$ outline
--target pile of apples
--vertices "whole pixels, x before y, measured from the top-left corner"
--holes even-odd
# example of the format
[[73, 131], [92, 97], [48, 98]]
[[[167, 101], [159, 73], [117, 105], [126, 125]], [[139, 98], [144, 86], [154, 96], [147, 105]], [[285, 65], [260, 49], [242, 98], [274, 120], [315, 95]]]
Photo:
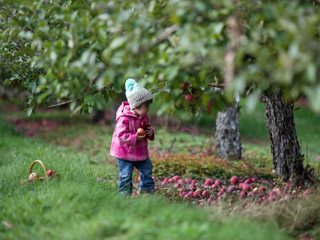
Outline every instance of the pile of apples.
[[[207, 178], [204, 183], [194, 179], [188, 178], [184, 179], [177, 175], [170, 178], [164, 178], [162, 181], [158, 181], [160, 186], [156, 188], [160, 194], [166, 195], [169, 198], [181, 199], [181, 200], [200, 205], [214, 205], [219, 201], [227, 200], [229, 202], [241, 201], [261, 203], [270, 203], [279, 200], [287, 200], [293, 197], [303, 198], [308, 195], [313, 191], [309, 188], [305, 189], [296, 188], [289, 182], [280, 186], [262, 186], [267, 183], [256, 178], [248, 178], [244, 180], [237, 176], [231, 177], [229, 181], [223, 181], [219, 179], [214, 180], [211, 178]], [[157, 180], [154, 177], [154, 179], [157, 184]]]
[[[29, 178], [27, 179], [32, 180], [39, 179], [39, 175], [35, 172], [32, 172], [29, 176]], [[49, 177], [50, 177], [56, 174], [53, 170], [48, 170], [47, 173]]]

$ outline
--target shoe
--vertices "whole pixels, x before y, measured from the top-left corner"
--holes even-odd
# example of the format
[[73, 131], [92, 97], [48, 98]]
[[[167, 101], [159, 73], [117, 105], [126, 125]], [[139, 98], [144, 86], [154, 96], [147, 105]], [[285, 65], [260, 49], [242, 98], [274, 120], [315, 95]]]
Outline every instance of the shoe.
[[152, 188], [153, 189], [145, 190], [140, 190], [140, 194], [154, 194], [156, 191], [156, 189]]

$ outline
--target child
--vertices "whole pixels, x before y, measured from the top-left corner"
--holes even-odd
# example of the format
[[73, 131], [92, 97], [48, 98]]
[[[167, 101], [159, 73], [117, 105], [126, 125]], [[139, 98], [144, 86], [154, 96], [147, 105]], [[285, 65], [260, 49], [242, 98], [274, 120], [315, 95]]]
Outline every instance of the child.
[[141, 136], [137, 134], [137, 131], [140, 127], [140, 123], [143, 119], [149, 123], [149, 118], [147, 114], [149, 110], [149, 106], [152, 102], [151, 92], [140, 86], [134, 79], [128, 78], [125, 83], [126, 95], [128, 102], [123, 102], [117, 111], [116, 116], [117, 123], [114, 132], [111, 145], [110, 155], [116, 157], [119, 168], [119, 193], [131, 195], [132, 191], [132, 174], [134, 167], [140, 171], [140, 192], [154, 192], [154, 182], [152, 178], [152, 170], [153, 166], [149, 158], [148, 147], [148, 140], [154, 141], [154, 129], [149, 125], [145, 132], [145, 135]]

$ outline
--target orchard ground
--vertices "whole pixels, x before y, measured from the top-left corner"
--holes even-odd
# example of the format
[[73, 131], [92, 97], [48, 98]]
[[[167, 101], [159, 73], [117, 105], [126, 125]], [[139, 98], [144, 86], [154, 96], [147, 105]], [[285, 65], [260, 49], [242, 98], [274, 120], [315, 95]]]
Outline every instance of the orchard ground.
[[[151, 197], [140, 194], [138, 190], [139, 182], [138, 172], [134, 172], [134, 192], [131, 198], [126, 200], [140, 208], [144, 201], [156, 202], [161, 200], [161, 206], [169, 211], [167, 207], [168, 200], [175, 209], [177, 203], [185, 212], [185, 206], [191, 216], [186, 216], [185, 225], [189, 226], [192, 216], [214, 216], [226, 224], [226, 228], [233, 228], [233, 221], [248, 221], [253, 230], [262, 225], [277, 229], [273, 236], [276, 240], [278, 235], [285, 239], [315, 239], [319, 237], [320, 214], [318, 210], [319, 192], [316, 185], [297, 188], [274, 177], [272, 162], [262, 106], [258, 106], [256, 110], [250, 114], [242, 111], [240, 121], [240, 126], [243, 143], [243, 160], [233, 161], [222, 160], [215, 155], [214, 140], [212, 133], [214, 119], [206, 116], [188, 121], [182, 121], [176, 118], [170, 118], [164, 123], [164, 117], [151, 116], [151, 120], [156, 129], [156, 140], [150, 144], [150, 152], [154, 167], [154, 176], [158, 191]], [[9, 206], [9, 201], [16, 202], [10, 209], [4, 210], [0, 234], [6, 237], [27, 236], [37, 229], [26, 230], [42, 226], [35, 206], [31, 207], [30, 204], [41, 205], [39, 214], [44, 214], [53, 207], [52, 202], [58, 200], [53, 197], [46, 201], [51, 188], [64, 197], [58, 198], [63, 202], [78, 199], [81, 205], [90, 204], [86, 201], [116, 201], [117, 177], [118, 171], [114, 159], [108, 156], [113, 128], [112, 116], [107, 113], [104, 120], [95, 125], [91, 124], [89, 116], [77, 115], [71, 117], [67, 110], [42, 110], [27, 119], [18, 106], [2, 101], [1, 108], [4, 133], [0, 145], [5, 156], [5, 163], [1, 165], [2, 171], [6, 171], [1, 184], [2, 192], [8, 195], [0, 197], [4, 200], [1, 207]], [[302, 150], [306, 157], [305, 164], [310, 164], [315, 176], [319, 176], [319, 159], [320, 153], [318, 147], [320, 132], [317, 123], [320, 117], [313, 114], [306, 108], [302, 108], [295, 112], [298, 137], [302, 145]], [[17, 184], [28, 177], [29, 165], [36, 159], [40, 159], [61, 175], [61, 181], [51, 181], [47, 184], [34, 184], [14, 190], [15, 186], [10, 180]], [[103, 217], [94, 218], [79, 209], [76, 220], [89, 219], [95, 231], [89, 234], [101, 234], [101, 238], [108, 236], [124, 237], [135, 236], [128, 226], [117, 228], [114, 221], [103, 226]], [[96, 198], [87, 199], [82, 191], [88, 191], [86, 184], [93, 185], [98, 192]], [[203, 230], [195, 230], [191, 227], [186, 239], [198, 239], [192, 235], [211, 233], [203, 224]], [[80, 195], [75, 191], [70, 195], [60, 192], [63, 185], [76, 185]], [[188, 227], [184, 230], [172, 229], [173, 236], [180, 233], [180, 237], [188, 232]], [[33, 209], [24, 214], [17, 213], [19, 207]], [[130, 214], [130, 208], [121, 205], [123, 214]], [[22, 142], [23, 146], [10, 142], [10, 138], [15, 138]], [[141, 227], [156, 223], [147, 222], [136, 227], [136, 232]], [[62, 229], [67, 233], [59, 232], [58, 236], [66, 236], [72, 232]], [[50, 229], [44, 229], [41, 234], [54, 234]], [[69, 213], [64, 213], [64, 208], [59, 216], [64, 219]], [[182, 216], [176, 218], [179, 222], [185, 227]], [[27, 192], [27, 196], [20, 200], [17, 196]], [[164, 234], [154, 230], [153, 234], [158, 237]], [[264, 239], [254, 234], [251, 239]], [[73, 208], [77, 208], [77, 201], [73, 201]], [[221, 240], [227, 234], [221, 231]], [[115, 198], [110, 199], [104, 195], [111, 195]], [[37, 167], [35, 171], [41, 172], [41, 168]], [[152, 207], [152, 211], [159, 211]], [[168, 127], [162, 128], [165, 123]], [[80, 185], [78, 176], [81, 176]], [[31, 219], [27, 220], [30, 213]], [[147, 213], [148, 218], [153, 218]], [[228, 220], [230, 215], [233, 220]], [[212, 221], [212, 226], [216, 226]]]

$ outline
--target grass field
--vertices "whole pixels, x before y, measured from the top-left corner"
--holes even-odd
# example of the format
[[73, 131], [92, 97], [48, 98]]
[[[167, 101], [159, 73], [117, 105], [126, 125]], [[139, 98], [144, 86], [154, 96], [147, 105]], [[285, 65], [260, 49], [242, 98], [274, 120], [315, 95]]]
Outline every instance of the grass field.
[[[0, 122], [0, 170], [1, 174], [0, 197], [0, 239], [234, 239], [301, 239], [305, 236], [310, 236], [316, 239], [319, 235], [318, 229], [320, 218], [318, 203], [319, 193], [307, 201], [297, 200], [288, 204], [276, 204], [268, 206], [249, 207], [245, 209], [234, 207], [231, 211], [226, 202], [216, 206], [198, 207], [179, 201], [170, 200], [160, 195], [131, 198], [117, 196], [117, 168], [112, 158], [108, 155], [113, 127], [105, 124], [91, 125], [87, 117], [79, 116], [69, 118], [68, 114], [54, 111], [45, 113], [41, 112], [28, 120], [28, 122], [37, 122], [39, 125], [28, 125], [36, 128], [34, 135], [30, 138], [24, 128], [14, 128], [6, 119], [24, 118], [18, 111], [2, 111]], [[157, 127], [157, 139], [162, 139], [153, 143], [150, 150], [159, 153], [165, 153], [175, 140], [170, 154], [186, 154], [194, 155], [211, 147], [215, 140], [209, 135], [190, 136], [190, 134], [173, 132]], [[241, 132], [244, 140], [245, 156], [253, 161], [262, 158], [270, 164], [270, 156], [266, 137], [263, 127], [263, 111], [258, 110], [255, 117], [251, 114], [244, 113], [241, 117]], [[310, 115], [310, 121], [301, 118], [308, 113], [301, 109], [301, 115], [296, 115], [297, 131], [301, 133], [301, 138], [308, 143], [309, 157], [320, 155], [315, 142], [320, 134], [315, 128], [319, 116], [314, 117]], [[60, 179], [51, 179], [43, 183], [21, 185], [21, 180], [27, 179], [30, 165], [34, 159], [41, 159], [48, 169], [53, 169], [60, 175]], [[33, 170], [42, 175], [42, 168], [37, 163]], [[51, 130], [50, 125], [54, 120], [56, 124]], [[104, 181], [97, 181], [98, 177], [103, 177]], [[260, 130], [252, 132], [255, 127]], [[48, 122], [41, 122], [44, 118]]]

